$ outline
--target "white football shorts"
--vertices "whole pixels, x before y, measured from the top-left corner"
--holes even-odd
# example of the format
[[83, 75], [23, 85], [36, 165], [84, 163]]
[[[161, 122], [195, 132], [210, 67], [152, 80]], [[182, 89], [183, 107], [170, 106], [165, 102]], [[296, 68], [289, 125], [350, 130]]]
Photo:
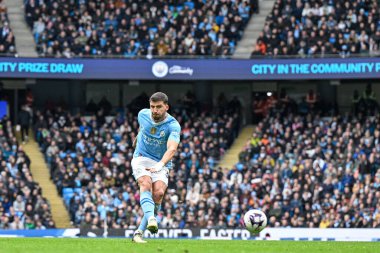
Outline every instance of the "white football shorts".
[[157, 162], [149, 158], [140, 156], [141, 157], [136, 157], [132, 159], [131, 163], [132, 167], [133, 175], [136, 181], [141, 177], [144, 176], [149, 176], [153, 179], [152, 180], [153, 183], [157, 181], [163, 181], [167, 186], [168, 184], [168, 172], [169, 172], [167, 167], [164, 167], [161, 171], [155, 172], [151, 172], [146, 170], [146, 168], [152, 168]]

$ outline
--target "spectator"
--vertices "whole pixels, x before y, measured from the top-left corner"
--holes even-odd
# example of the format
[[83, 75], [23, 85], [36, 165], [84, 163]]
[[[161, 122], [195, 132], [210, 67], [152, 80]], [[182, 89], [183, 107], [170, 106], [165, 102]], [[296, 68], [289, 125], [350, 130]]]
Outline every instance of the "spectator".
[[9, 21], [7, 12], [7, 8], [2, 0], [0, 2], [0, 52], [1, 56], [15, 56], [17, 55], [15, 47], [15, 40], [14, 35], [12, 30], [9, 26]]
[[315, 108], [317, 103], [317, 96], [314, 91], [315, 90], [310, 89], [307, 95], [306, 96], [306, 101], [308, 105], [309, 109], [309, 111], [314, 111]]
[[378, 104], [376, 100], [376, 96], [373, 90], [372, 91], [372, 86], [369, 82], [369, 84], [367, 84], [365, 91], [364, 90], [362, 96], [365, 107], [368, 111], [369, 109], [372, 115], [373, 113], [378, 111]]
[[[38, 222], [43, 226], [51, 228], [55, 227], [54, 223], [51, 216], [50, 208], [46, 200], [41, 195], [41, 189], [38, 184], [33, 181], [30, 170], [30, 160], [23, 150], [18, 144], [13, 132], [13, 127], [11, 123], [8, 119], [4, 118], [0, 123], [0, 138], [1, 142], [0, 147], [0, 204], [2, 211], [0, 215], [1, 217], [0, 227], [3, 229], [21, 229], [28, 228], [33, 229]], [[38, 207], [43, 205], [43, 209]]]
[[123, 1], [113, 1], [107, 4], [93, 0], [86, 1], [78, 4], [73, 2], [42, 1], [27, 0], [25, 6], [25, 15], [27, 23], [33, 31], [39, 55], [51, 57], [96, 56], [105, 56], [110, 55], [122, 57], [134, 57], [145, 56], [149, 58], [156, 56], [194, 55], [215, 56], [220, 56], [224, 57], [232, 54], [237, 43], [240, 39], [254, 7], [252, 1], [242, 0], [229, 2], [219, 1], [166, 1], [165, 3], [152, 1], [142, 3], [136, 0], [127, 2]]
[[19, 117], [19, 122], [21, 129], [22, 142], [24, 143], [28, 141], [29, 137], [30, 118], [30, 114], [28, 110], [26, 105], [23, 105], [20, 112], [19, 111], [18, 119]]
[[[239, 163], [232, 168], [219, 168], [214, 165], [231, 142], [237, 124], [231, 124], [238, 118], [235, 112], [226, 113], [215, 107], [212, 112], [202, 111], [189, 113], [184, 107], [173, 108], [173, 113], [184, 126], [179, 151], [175, 158], [175, 168], [169, 174], [168, 194], [164, 198], [162, 211], [158, 214], [164, 225], [180, 228], [198, 225], [220, 227], [237, 227], [242, 213], [251, 208], [260, 208], [269, 215], [269, 227], [367, 227], [376, 228], [380, 226], [378, 208], [380, 177], [378, 149], [380, 134], [378, 117], [369, 118], [362, 115], [324, 117], [320, 112], [302, 115], [286, 111], [284, 104], [280, 102], [273, 109], [272, 116], [266, 115], [259, 121], [253, 134], [239, 157]], [[79, 115], [73, 116], [63, 111], [52, 112], [48, 111], [44, 115], [47, 133], [39, 142], [43, 153], [49, 147], [54, 146], [58, 148], [49, 161], [52, 177], [67, 203], [73, 225], [101, 229], [106, 221], [108, 227], [133, 229], [139, 221], [138, 195], [131, 171], [132, 141], [136, 135], [136, 117], [130, 112], [100, 122], [97, 116], [84, 118]], [[64, 136], [69, 136], [81, 146], [73, 150]], [[70, 128], [58, 124], [58, 119], [64, 114]], [[74, 195], [65, 195], [64, 188], [74, 188]], [[358, 209], [367, 221], [356, 217]], [[368, 197], [363, 199], [363, 191]]]
[[[251, 57], [264, 54], [273, 57], [291, 55], [297, 55], [303, 57], [310, 57], [332, 55], [339, 55], [342, 57], [348, 57], [352, 55], [365, 54], [378, 54], [379, 50], [379, 33], [376, 25], [379, 14], [377, 1], [370, 1], [365, 4], [361, 1], [328, 2], [324, 1], [307, 2], [297, 1], [291, 2], [279, 0], [275, 2], [272, 12], [268, 15], [264, 29], [264, 34], [257, 39], [256, 46], [252, 52]], [[263, 48], [266, 48], [265, 53]]]
[[356, 115], [360, 112], [362, 111], [362, 98], [359, 93], [358, 90], [354, 90], [352, 98], [352, 108], [351, 110], [354, 115]]

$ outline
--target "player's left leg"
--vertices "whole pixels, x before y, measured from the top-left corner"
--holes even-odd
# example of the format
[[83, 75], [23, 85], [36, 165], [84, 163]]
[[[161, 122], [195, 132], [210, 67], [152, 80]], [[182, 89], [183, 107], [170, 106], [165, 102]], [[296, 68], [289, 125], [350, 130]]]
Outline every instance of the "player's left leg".
[[[154, 216], [157, 216], [158, 213], [161, 209], [161, 205], [163, 197], [162, 191], [165, 192], [167, 186], [161, 181], [155, 181], [157, 182], [153, 183], [152, 190], [153, 194], [152, 195], [153, 200], [155, 204], [154, 211]], [[145, 215], [144, 215], [139, 226], [137, 231], [143, 234], [147, 227], [148, 223], [148, 221]], [[156, 186], [156, 191], [155, 189]]]
[[168, 173], [167, 169], [165, 169], [158, 173], [152, 173], [152, 197], [155, 204], [154, 213], [155, 217], [157, 215], [158, 211], [160, 211], [162, 201], [167, 188], [168, 182]]
[[153, 183], [152, 188], [152, 197], [155, 204], [154, 214], [157, 215], [158, 211], [160, 211], [163, 198], [167, 188], [167, 184], [165, 182], [161, 181], [157, 181]]

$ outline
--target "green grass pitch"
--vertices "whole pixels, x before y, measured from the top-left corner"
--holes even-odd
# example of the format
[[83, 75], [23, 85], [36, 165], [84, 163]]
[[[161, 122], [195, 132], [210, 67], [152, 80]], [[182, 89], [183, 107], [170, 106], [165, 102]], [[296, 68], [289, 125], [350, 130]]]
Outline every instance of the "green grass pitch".
[[234, 252], [241, 253], [280, 253], [284, 252], [289, 253], [352, 253], [380, 253], [380, 242], [334, 242], [330, 241], [326, 242], [316, 241], [256, 241], [252, 240], [248, 241], [235, 240], [231, 241], [221, 240], [207, 240], [171, 239], [167, 240], [159, 239], [149, 239], [147, 244], [140, 245], [134, 244], [128, 239], [103, 239], [95, 238], [91, 239], [79, 238], [0, 238], [0, 252], [5, 253], [110, 253], [190, 253], [200, 253], [204, 252], [215, 253], [230, 253]]

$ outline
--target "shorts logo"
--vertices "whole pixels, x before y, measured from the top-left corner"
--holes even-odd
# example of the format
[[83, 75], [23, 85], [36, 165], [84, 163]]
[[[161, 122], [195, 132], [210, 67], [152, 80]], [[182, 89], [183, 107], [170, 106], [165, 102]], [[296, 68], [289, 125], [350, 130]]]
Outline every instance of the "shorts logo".
[[156, 61], [152, 66], [152, 71], [153, 75], [159, 78], [163, 78], [164, 77], [168, 74], [169, 68], [167, 64], [165, 62], [161, 61]]
[[164, 137], [165, 136], [165, 132], [162, 130], [160, 133], [160, 137]]
[[136, 168], [135, 173], [133, 173], [137, 176], [141, 174], [142, 173], [142, 169], [140, 168]]
[[157, 130], [157, 128], [153, 127], [152, 127], [150, 131], [151, 134], [156, 134]]

